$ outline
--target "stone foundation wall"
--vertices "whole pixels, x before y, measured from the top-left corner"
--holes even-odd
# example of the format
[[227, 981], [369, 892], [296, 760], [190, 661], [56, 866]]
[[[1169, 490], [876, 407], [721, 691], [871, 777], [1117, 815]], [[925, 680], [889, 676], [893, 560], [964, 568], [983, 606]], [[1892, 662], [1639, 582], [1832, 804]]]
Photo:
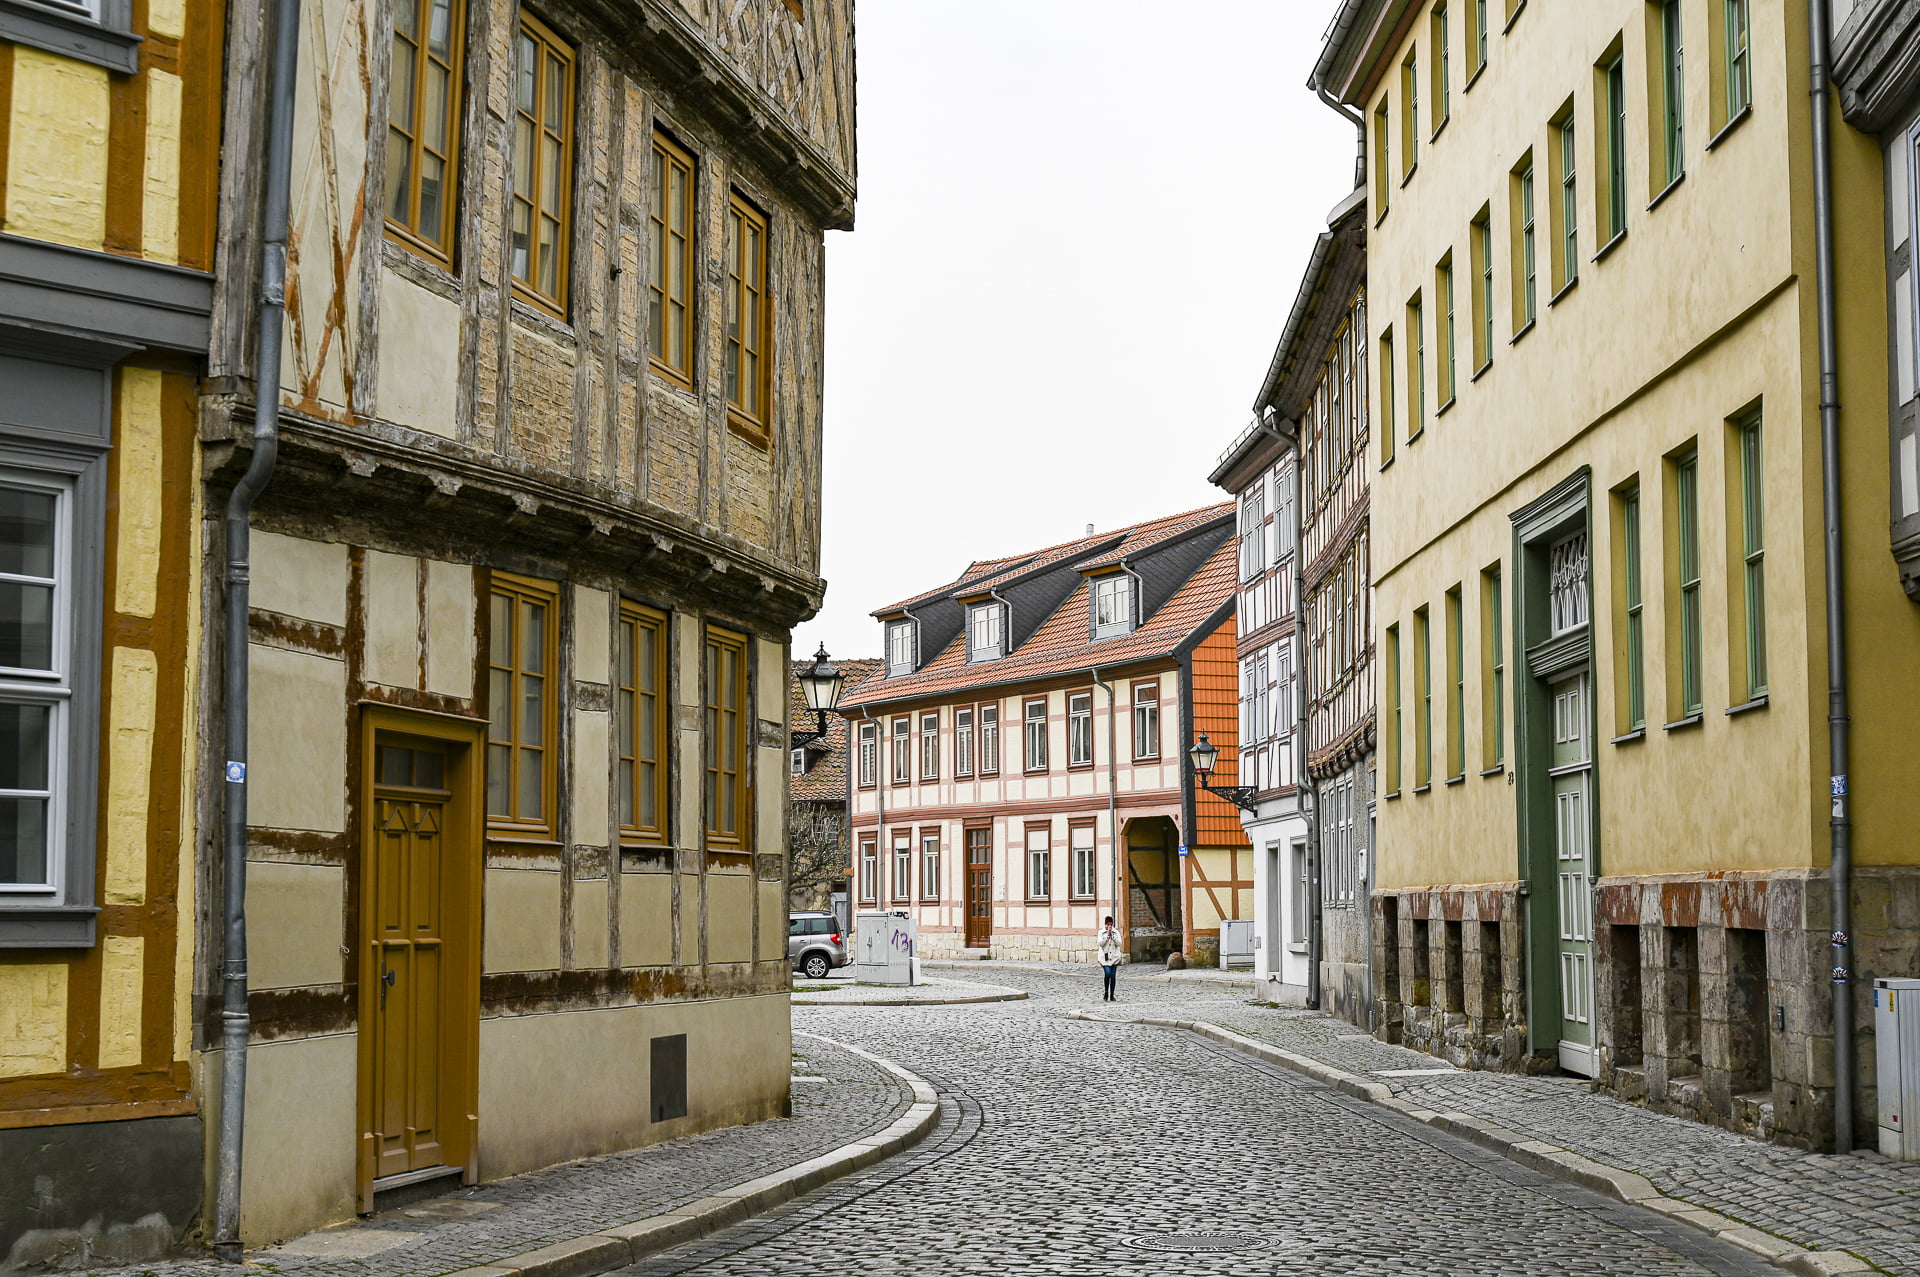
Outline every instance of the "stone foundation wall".
[[990, 948], [983, 950], [966, 948], [964, 934], [957, 932], [921, 933], [918, 940], [918, 955], [925, 961], [946, 961], [988, 958], [993, 960], [1094, 963], [1097, 955], [1095, 936], [1030, 934], [1017, 932], [997, 932], [992, 935]]
[[1445, 1058], [1458, 1067], [1533, 1071], [1539, 1064], [1528, 1057], [1525, 1011], [1525, 965], [1517, 882], [1376, 893], [1372, 896], [1372, 942], [1374, 981], [1374, 1032], [1386, 1040]]

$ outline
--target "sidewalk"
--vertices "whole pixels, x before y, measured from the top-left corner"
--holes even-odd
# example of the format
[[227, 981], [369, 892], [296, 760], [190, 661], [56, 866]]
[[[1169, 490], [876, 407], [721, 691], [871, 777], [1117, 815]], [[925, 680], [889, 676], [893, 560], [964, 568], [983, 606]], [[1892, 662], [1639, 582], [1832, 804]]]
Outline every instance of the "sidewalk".
[[[794, 1033], [793, 1118], [719, 1130], [627, 1152], [592, 1158], [470, 1188], [247, 1252], [249, 1265], [300, 1277], [427, 1277], [462, 1271], [468, 1277], [585, 1277], [631, 1264], [644, 1256], [708, 1233], [908, 1147], [933, 1127], [939, 1110], [931, 1087], [891, 1064], [818, 1035]], [[230, 1277], [234, 1269], [204, 1256], [141, 1265], [141, 1277]]]
[[971, 981], [922, 976], [918, 983], [910, 986], [890, 986], [844, 980], [831, 982], [796, 980], [790, 1003], [794, 1006], [871, 1006], [888, 1005], [921, 1006], [956, 1005], [1026, 1000], [1030, 994], [1020, 989]]
[[[1251, 990], [1256, 983], [1251, 969], [1188, 968], [1176, 971], [1167, 971], [1161, 963], [1128, 964], [1120, 966], [1121, 978], [1134, 983], [1185, 984]], [[1048, 962], [986, 959], [958, 961], [925, 961], [922, 968], [955, 971], [994, 969], [1041, 972], [1048, 974], [1083, 977], [1093, 981], [1099, 979], [1100, 967], [1090, 963]]]
[[[1129, 1006], [1072, 1013], [1079, 1018], [1169, 1024], [1230, 1041], [1233, 1034], [1276, 1049], [1271, 1058], [1353, 1093], [1401, 1108], [1427, 1122], [1545, 1169], [1718, 1233], [1802, 1272], [1870, 1271], [1862, 1259], [1887, 1272], [1920, 1274], [1920, 1163], [1897, 1162], [1867, 1150], [1844, 1156], [1809, 1154], [1597, 1095], [1581, 1079], [1456, 1070], [1441, 1059], [1379, 1042], [1355, 1026], [1318, 1012], [1269, 1008], [1191, 989], [1159, 995], [1137, 987]], [[1819, 1257], [1790, 1252], [1780, 1241]]]

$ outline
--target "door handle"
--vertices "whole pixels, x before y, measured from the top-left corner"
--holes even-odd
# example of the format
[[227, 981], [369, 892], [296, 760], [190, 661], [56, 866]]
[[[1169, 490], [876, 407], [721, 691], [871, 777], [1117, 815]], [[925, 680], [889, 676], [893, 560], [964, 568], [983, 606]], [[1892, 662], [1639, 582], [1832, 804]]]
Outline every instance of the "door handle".
[[381, 1008], [384, 1012], [387, 1001], [388, 991], [395, 983], [397, 976], [395, 971], [391, 967], [385, 969], [380, 981], [381, 988], [380, 993]]

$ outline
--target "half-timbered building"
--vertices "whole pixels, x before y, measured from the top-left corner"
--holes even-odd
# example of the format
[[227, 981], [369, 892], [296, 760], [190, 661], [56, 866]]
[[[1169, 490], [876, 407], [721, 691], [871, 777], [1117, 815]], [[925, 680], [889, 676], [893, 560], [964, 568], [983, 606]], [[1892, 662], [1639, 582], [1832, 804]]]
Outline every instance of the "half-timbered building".
[[1232, 806], [1197, 791], [1184, 763], [1184, 748], [1203, 730], [1223, 752], [1223, 780], [1230, 782], [1236, 734], [1234, 507], [1230, 503], [1174, 515], [1028, 552], [974, 563], [955, 580], [873, 613], [884, 627], [884, 666], [840, 703], [855, 736], [852, 798], [856, 908], [905, 910], [918, 920], [922, 956], [1092, 960], [1099, 919], [1114, 913], [1136, 961], [1180, 950], [1208, 962], [1217, 951], [1220, 920], [1251, 917], [1251, 855]]
[[1366, 232], [1363, 191], [1333, 209], [1328, 228], [1316, 241], [1289, 319], [1256, 400], [1255, 411], [1298, 441], [1299, 590], [1305, 694], [1304, 747], [1317, 899], [1300, 901], [1298, 926], [1314, 953], [1319, 1004], [1357, 1023], [1368, 1023], [1369, 849], [1372, 845], [1375, 730], [1369, 560], [1368, 416], [1364, 333]]
[[[785, 849], [789, 629], [818, 608], [823, 231], [851, 225], [854, 157], [852, 12], [849, 0], [518, 4], [516, 0], [314, 0], [302, 29], [284, 368], [278, 394], [279, 465], [254, 514], [250, 643], [252, 744], [246, 890], [252, 1009], [240, 1230], [251, 1244], [349, 1217], [426, 1181], [472, 1182], [783, 1113], [790, 1101]], [[210, 500], [222, 501], [251, 452], [250, 242], [257, 175], [242, 164], [226, 171], [221, 232], [237, 251], [221, 299], [202, 426]], [[259, 128], [259, 15], [244, 9], [234, 31], [233, 140]], [[207, 935], [199, 988], [212, 1042], [220, 937]]]

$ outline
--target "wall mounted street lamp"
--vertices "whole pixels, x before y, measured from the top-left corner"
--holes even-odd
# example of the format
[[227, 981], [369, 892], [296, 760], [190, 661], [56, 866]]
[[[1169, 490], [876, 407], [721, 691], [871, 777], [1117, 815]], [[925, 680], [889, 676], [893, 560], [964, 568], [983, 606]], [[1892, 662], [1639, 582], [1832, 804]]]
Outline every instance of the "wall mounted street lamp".
[[838, 705], [844, 688], [845, 674], [830, 663], [823, 643], [817, 652], [814, 665], [797, 676], [807, 707], [816, 714], [816, 731], [790, 731], [790, 748], [797, 749], [823, 738], [827, 733], [827, 715]]
[[1219, 750], [1211, 744], [1207, 733], [1202, 732], [1197, 742], [1188, 752], [1189, 763], [1203, 790], [1221, 797], [1232, 803], [1241, 810], [1252, 812], [1258, 808], [1255, 799], [1256, 788], [1251, 786], [1214, 787], [1209, 784], [1209, 778], [1216, 766]]

